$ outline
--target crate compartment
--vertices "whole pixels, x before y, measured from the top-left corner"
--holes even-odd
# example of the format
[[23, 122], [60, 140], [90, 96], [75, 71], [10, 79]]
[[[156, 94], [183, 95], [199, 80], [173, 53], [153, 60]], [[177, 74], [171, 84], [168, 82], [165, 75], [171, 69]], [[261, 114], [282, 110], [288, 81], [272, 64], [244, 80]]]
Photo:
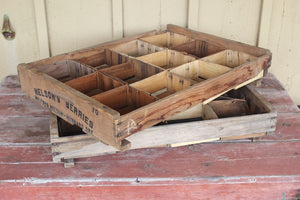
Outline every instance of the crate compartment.
[[59, 117], [57, 117], [57, 123], [58, 133], [58, 137], [65, 137], [81, 135], [86, 135], [88, 134], [84, 133], [80, 127], [76, 125], [73, 125], [67, 122]]
[[218, 118], [222, 118], [238, 116], [242, 116], [251, 114], [249, 108], [247, 100], [243, 99], [233, 98], [227, 98], [229, 99], [215, 100], [207, 104], [211, 107], [218, 117]]
[[140, 39], [147, 42], [161, 47], [172, 48], [179, 45], [189, 42], [193, 41], [192, 39], [184, 35], [177, 34], [172, 32], [164, 32], [166, 33], [158, 34], [153, 36], [145, 37], [144, 37]]
[[118, 45], [109, 49], [113, 51], [118, 52], [125, 55], [133, 57], [137, 57], [152, 53], [157, 52], [164, 50], [163, 48], [159, 47], [149, 43], [139, 40], [135, 40], [122, 44]]
[[272, 111], [269, 106], [268, 102], [263, 102], [264, 100], [257, 94], [253, 95], [254, 91], [246, 87], [236, 90], [230, 91], [207, 104], [200, 104], [188, 110], [182, 112], [167, 119], [162, 125], [165, 124], [179, 123], [195, 121], [203, 120], [218, 119], [235, 117], [239, 117], [249, 115], [261, 114], [268, 113]]
[[101, 70], [101, 72], [108, 74], [114, 77], [116, 77], [130, 84], [137, 81], [144, 79], [148, 77], [156, 74], [163, 71], [164, 70], [160, 68], [143, 62], [138, 60], [131, 60], [133, 61], [117, 65]]
[[128, 62], [133, 59], [132, 58], [145, 55], [164, 50], [163, 48], [138, 40], [133, 40], [133, 41], [113, 47], [114, 48], [105, 49], [106, 60], [109, 61], [109, 65], [116, 65], [121, 64], [127, 62]]
[[149, 104], [157, 100], [156, 98], [149, 95], [144, 92], [131, 87], [127, 85], [123, 86], [91, 97], [103, 104], [117, 111], [122, 115], [126, 114], [134, 110]]
[[198, 82], [200, 82], [213, 77], [217, 76], [226, 72], [230, 70], [232, 70], [232, 68], [217, 64], [203, 61], [201, 60], [195, 60], [195, 61], [188, 63], [185, 64], [175, 68], [171, 69], [171, 72], [188, 78]]
[[109, 49], [104, 49], [99, 52], [101, 53], [96, 53], [88, 56], [77, 59], [75, 60], [78, 62], [83, 63], [88, 65], [92, 68], [96, 70], [99, 70], [104, 69], [109, 67], [127, 62], [128, 62], [128, 56], [119, 52], [114, 51]]
[[159, 98], [160, 99], [168, 96], [179, 91], [187, 88], [196, 83], [195, 81], [188, 79], [169, 72], [165, 71], [163, 72], [135, 83], [131, 84], [130, 86], [146, 92], [150, 94], [155, 97]]
[[94, 72], [95, 72], [95, 70], [88, 66], [84, 64], [71, 60], [61, 60], [49, 65], [39, 66], [37, 70], [40, 72], [47, 74], [52, 77], [62, 82], [64, 82], [90, 74]]
[[136, 58], [147, 63], [151, 63], [152, 64], [160, 67], [164, 69], [166, 69], [173, 68], [186, 63], [196, 60], [196, 58], [191, 56], [185, 55], [179, 52], [170, 50], [167, 50], [163, 51], [147, 55]]
[[116, 80], [102, 73], [98, 72], [91, 74], [75, 79], [65, 82], [65, 84], [89, 96], [92, 96], [115, 88], [123, 85], [125, 84], [120, 81]]
[[233, 68], [252, 61], [256, 59], [257, 57], [251, 55], [243, 52], [230, 50], [225, 50], [218, 53], [202, 58], [202, 60], [226, 66]]
[[172, 47], [171, 49], [189, 54], [193, 55], [199, 58], [205, 57], [218, 52], [225, 50], [224, 48], [208, 42], [207, 41], [199, 40], [195, 40], [185, 43], [181, 44], [177, 46]]
[[111, 66], [111, 58], [106, 55], [108, 53], [104, 50], [102, 50], [93, 54], [76, 59], [74, 60], [78, 62], [83, 63], [90, 66], [94, 69], [97, 70], [105, 68]]

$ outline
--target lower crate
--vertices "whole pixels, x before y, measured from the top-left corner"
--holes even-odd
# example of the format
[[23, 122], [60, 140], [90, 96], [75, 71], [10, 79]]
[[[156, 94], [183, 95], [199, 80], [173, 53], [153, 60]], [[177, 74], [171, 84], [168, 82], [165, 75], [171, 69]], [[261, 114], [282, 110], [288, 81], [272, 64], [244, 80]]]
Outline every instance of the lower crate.
[[[128, 140], [132, 143], [131, 149], [158, 147], [166, 146], [173, 147], [181, 146], [211, 141], [234, 139], [255, 138], [271, 133], [275, 130], [277, 115], [276, 111], [272, 107], [256, 90], [254, 86], [250, 85], [227, 93], [207, 104], [200, 104], [192, 109], [174, 116], [166, 121], [155, 126], [128, 137]], [[52, 147], [53, 158], [54, 162], [60, 162], [65, 161], [68, 166], [72, 166], [72, 160], [75, 158], [96, 156], [105, 154], [116, 153], [118, 150], [111, 146], [100, 142], [91, 136], [84, 133], [80, 128], [75, 125], [71, 125], [54, 115], [50, 113], [50, 136]]]

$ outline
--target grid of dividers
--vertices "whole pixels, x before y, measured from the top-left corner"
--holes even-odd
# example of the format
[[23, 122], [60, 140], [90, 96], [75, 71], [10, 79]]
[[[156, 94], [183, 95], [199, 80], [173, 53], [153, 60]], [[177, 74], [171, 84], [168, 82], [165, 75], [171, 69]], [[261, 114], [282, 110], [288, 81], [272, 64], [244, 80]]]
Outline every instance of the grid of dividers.
[[92, 58], [84, 58], [76, 60], [65, 60], [59, 61], [50, 65], [39, 67], [39, 71], [43, 72], [84, 94], [117, 111], [122, 115], [129, 113], [132, 111], [173, 94], [181, 90], [189, 88], [193, 85], [224, 73], [231, 70], [236, 67], [256, 59], [256, 57], [243, 52], [229, 50], [200, 40], [195, 40], [183, 35], [170, 32], [164, 32], [156, 35], [142, 38], [118, 45], [104, 50]]

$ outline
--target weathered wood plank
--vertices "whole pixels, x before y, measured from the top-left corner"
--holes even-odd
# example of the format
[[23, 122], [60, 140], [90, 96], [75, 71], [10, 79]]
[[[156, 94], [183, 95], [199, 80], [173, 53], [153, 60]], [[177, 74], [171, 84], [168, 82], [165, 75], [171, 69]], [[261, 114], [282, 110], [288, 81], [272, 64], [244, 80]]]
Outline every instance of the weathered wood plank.
[[299, 141], [300, 135], [299, 137], [300, 127], [300, 113], [279, 113], [277, 117], [278, 119], [278, 121], [276, 125], [276, 130], [273, 134], [262, 137], [261, 141]]
[[[232, 136], [241, 135], [241, 131], [246, 134], [251, 134], [259, 132], [270, 131], [275, 131], [274, 120], [276, 121], [276, 113], [271, 113], [269, 114], [264, 114], [249, 116], [245, 116], [242, 118], [228, 118], [222, 119], [222, 123], [218, 120], [212, 120], [192, 122], [181, 124], [175, 124], [153, 127], [140, 132], [140, 133], [132, 135], [127, 138], [131, 143], [131, 149], [155, 147], [156, 146], [163, 146], [181, 143], [199, 143], [198, 141], [218, 140], [221, 138]], [[87, 139], [66, 143], [57, 143], [53, 145], [57, 150], [55, 156], [57, 161], [61, 158], [83, 157], [88, 155], [92, 156], [116, 152], [116, 149], [98, 142], [92, 138], [87, 138]], [[206, 116], [208, 118], [212, 117]], [[188, 133], [185, 131], [188, 130]]]
[[[175, 173], [177, 177], [201, 176], [199, 177], [224, 176], [283, 176], [299, 174], [299, 168], [295, 167], [300, 160], [300, 155], [297, 149], [300, 149], [300, 142], [276, 142], [274, 143], [254, 143], [220, 144], [206, 144], [194, 145], [189, 147], [167, 148], [148, 149], [134, 150], [122, 153], [101, 156], [93, 158], [79, 159], [77, 166], [71, 170], [64, 169], [63, 165], [58, 165], [54, 163], [49, 163], [33, 162], [22, 160], [20, 164], [0, 163], [0, 170], [7, 172], [0, 174], [1, 180], [8, 180], [23, 179], [25, 173], [27, 177], [43, 178], [48, 179], [62, 178], [66, 179], [70, 178], [74, 179], [83, 177], [88, 178], [92, 178], [99, 177], [99, 170], [101, 173], [100, 178], [104, 178], [155, 177], [173, 177]], [[34, 151], [26, 151], [30, 154], [38, 156]], [[187, 161], [189, 164], [189, 170], [185, 170]]]
[[26, 96], [22, 94], [12, 94], [2, 95], [0, 92], [0, 116], [2, 117], [23, 116], [45, 116], [49, 114], [49, 113], [48, 109], [46, 109], [37, 104], [31, 100]]
[[[299, 183], [298, 177], [278, 177], [274, 178], [264, 177], [241, 177], [220, 178], [216, 180], [207, 181], [199, 180], [189, 180], [183, 181], [180, 179], [176, 182], [174, 177], [172, 181], [159, 181], [155, 180], [151, 181], [143, 178], [135, 179], [125, 180], [119, 179], [122, 183], [116, 182], [112, 179], [104, 182], [100, 179], [94, 179], [102, 183], [100, 184], [94, 181], [93, 183], [87, 183], [88, 187], [81, 181], [69, 183], [52, 182], [52, 180], [48, 180], [49, 183], [45, 187], [37, 186], [27, 182], [11, 184], [5, 184], [5, 187], [0, 188], [0, 192], [4, 194], [3, 199], [11, 199], [17, 197], [29, 199], [39, 198], [41, 200], [50, 198], [55, 199], [74, 198], [75, 193], [77, 199], [85, 199], [92, 196], [93, 198], [102, 199], [140, 199], [142, 200], [155, 199], [218, 199], [222, 194], [222, 199], [226, 200], [239, 199], [294, 199], [298, 193]], [[25, 183], [25, 186], [18, 186]], [[243, 180], [249, 180], [244, 182]]]
[[26, 115], [22, 117], [1, 117], [0, 120], [0, 143], [49, 143], [49, 118], [48, 116], [42, 117], [34, 117], [26, 116]]

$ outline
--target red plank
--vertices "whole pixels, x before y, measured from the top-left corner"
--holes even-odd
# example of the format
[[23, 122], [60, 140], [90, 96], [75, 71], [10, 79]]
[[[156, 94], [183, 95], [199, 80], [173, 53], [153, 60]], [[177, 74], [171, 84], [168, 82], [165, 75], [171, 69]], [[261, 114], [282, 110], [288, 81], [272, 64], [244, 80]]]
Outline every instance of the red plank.
[[278, 112], [300, 112], [299, 108], [297, 107], [287, 92], [282, 85], [276, 78], [272, 73], [268, 73], [267, 76], [262, 79], [262, 83], [261, 86], [257, 87], [257, 91], [261, 94], [262, 94], [264, 98], [272, 104], [277, 111]]
[[156, 178], [191, 177], [204, 177], [245, 176], [283, 176], [299, 174], [300, 172], [298, 167], [300, 162], [299, 156], [291, 156], [286, 158], [282, 157], [270, 158], [266, 160], [253, 159], [220, 161], [215, 163], [202, 162], [198, 160], [171, 160], [151, 162], [147, 160], [126, 160], [108, 161], [100, 163], [80, 163], [74, 168], [70, 169], [58, 164], [52, 163], [35, 163], [13, 164], [0, 164], [0, 168], [1, 172], [6, 174], [1, 174], [1, 180], [16, 180], [33, 177], [33, 178], [46, 179], [67, 179], [72, 180], [78, 178], [94, 178], [98, 177], [107, 178], [132, 178], [141, 177]]
[[[238, 160], [264, 159], [282, 157], [298, 157], [300, 153], [300, 142], [273, 142], [271, 143], [244, 143], [224, 144], [220, 143], [216, 144], [200, 144], [189, 146], [173, 148], [160, 148], [144, 149], [130, 150], [113, 154], [87, 158], [76, 159], [76, 163], [101, 163], [111, 161], [111, 162], [118, 161], [137, 161], [142, 162], [143, 159], [153, 163], [157, 162], [160, 160], [172, 160], [180, 162], [183, 160], [187, 161], [190, 160], [195, 160], [202, 163], [212, 163], [225, 161]], [[44, 144], [44, 146], [37, 146], [33, 143], [28, 145], [8, 146], [0, 146], [0, 156], [2, 163], [19, 163], [52, 162], [51, 157], [45, 156], [51, 154], [50, 144]]]
[[40, 156], [46, 155], [49, 149], [44, 148], [45, 154], [39, 151], [35, 152], [29, 148], [19, 149], [22, 153], [26, 152], [30, 155], [26, 156], [27, 161], [18, 156], [16, 149], [14, 154], [5, 152], [1, 153], [1, 158], [13, 155], [15, 160], [20, 160], [16, 163], [12, 162], [2, 162], [0, 165], [0, 171], [6, 172], [0, 175], [1, 180], [21, 179], [25, 177], [46, 178], [78, 178], [83, 177], [87, 178], [98, 177], [113, 177], [117, 178], [140, 177], [192, 177], [190, 176], [203, 177], [236, 176], [261, 176], [292, 175], [300, 173], [300, 168], [294, 166], [298, 166], [300, 162], [300, 142], [281, 142], [279, 143], [247, 143], [225, 144], [201, 144], [188, 147], [147, 149], [135, 150], [125, 152], [111, 155], [100, 156], [93, 158], [79, 159], [76, 165], [72, 170], [64, 168], [62, 164], [56, 164], [41, 158], [41, 162], [36, 162]]
[[261, 141], [300, 141], [300, 113], [285, 113], [287, 114], [280, 113], [282, 114], [278, 114], [277, 119], [276, 129], [274, 133], [272, 135], [264, 136]]
[[269, 73], [264, 77], [263, 76], [261, 84], [258, 88], [266, 90], [279, 91], [284, 91], [285, 89], [278, 79], [273, 75], [275, 74]]
[[299, 179], [289, 178], [277, 178], [277, 181], [270, 182], [264, 179], [260, 182], [255, 181], [251, 183], [238, 182], [239, 178], [235, 184], [231, 184], [229, 179], [229, 184], [224, 183], [220, 184], [218, 181], [204, 184], [194, 182], [179, 184], [154, 184], [146, 185], [142, 183], [133, 183], [123, 186], [110, 185], [102, 186], [93, 186], [83, 187], [79, 182], [78, 187], [71, 187], [67, 184], [60, 186], [55, 186], [41, 187], [37, 184], [19, 187], [0, 187], [0, 194], [3, 199], [86, 199], [165, 199], [227, 199], [231, 200], [238, 199], [258, 199], [262, 200], [277, 199], [291, 199], [296, 197], [300, 184]]
[[287, 112], [300, 112], [299, 108], [297, 107], [291, 98], [286, 91], [270, 92], [266, 92], [262, 93], [259, 91], [264, 97], [267, 101], [271, 103], [278, 113]]
[[1, 83], [1, 87], [14, 88], [20, 87], [20, 84], [19, 79], [17, 75], [12, 75], [5, 77], [3, 81]]
[[25, 106], [32, 105], [36, 105], [37, 107], [41, 107], [41, 106], [37, 104], [29, 98], [29, 97], [22, 93], [20, 94], [6, 94], [0, 93], [0, 105], [21, 104]]
[[17, 87], [19, 88], [12, 88], [0, 87], [0, 93], [3, 94], [22, 94], [21, 88]]
[[42, 117], [47, 116], [49, 115], [49, 111], [40, 107], [41, 106], [33, 105], [15, 104], [6, 104], [8, 105], [2, 104], [0, 102], [0, 117], [12, 117], [16, 116], [18, 117], [22, 116], [37, 117], [41, 116]]
[[46, 117], [4, 117], [6, 118], [0, 117], [0, 143], [49, 143], [49, 120], [48, 116]]
[[0, 146], [0, 161], [1, 163], [12, 164], [29, 163], [46, 162], [52, 162], [52, 155], [51, 148], [50, 144], [46, 144], [43, 146], [34, 145], [26, 146], [14, 146], [10, 145], [6, 146]]
[[20, 84], [18, 78], [18, 76], [14, 75], [10, 76], [8, 76], [1, 82], [0, 91], [1, 94], [14, 93], [22, 93], [21, 91]]

